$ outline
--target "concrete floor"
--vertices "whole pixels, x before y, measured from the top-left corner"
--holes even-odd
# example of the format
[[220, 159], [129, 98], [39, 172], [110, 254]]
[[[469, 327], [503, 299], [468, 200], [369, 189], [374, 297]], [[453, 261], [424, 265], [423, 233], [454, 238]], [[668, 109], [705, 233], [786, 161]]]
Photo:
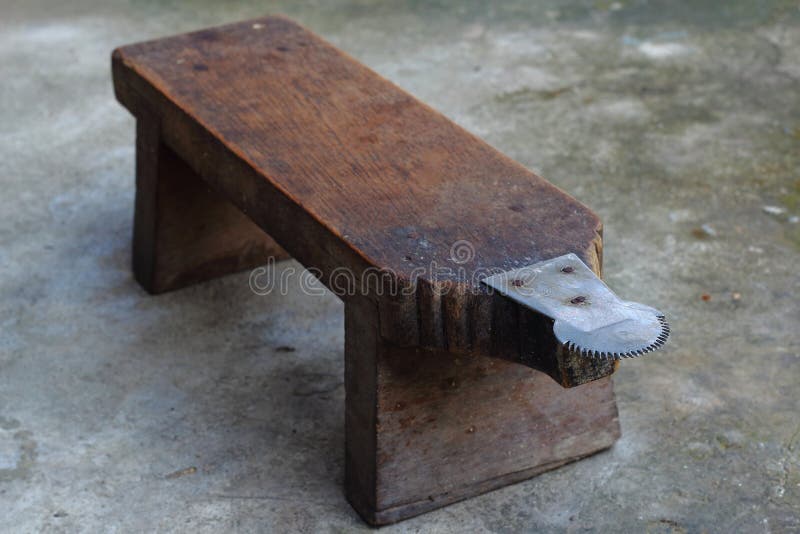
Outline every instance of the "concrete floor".
[[800, 10], [796, 2], [543, 1], [433, 3], [348, 1], [264, 2], [2, 1], [0, 9], [0, 529], [9, 532], [258, 532], [367, 530], [343, 498], [342, 306], [334, 297], [255, 296], [244, 273], [153, 299], [140, 290], [129, 274], [135, 122], [112, 98], [108, 56], [115, 45], [279, 11], [302, 22], [595, 209], [605, 222], [605, 278], [620, 295], [656, 305], [668, 314], [674, 335], [664, 352], [623, 364], [616, 377], [623, 437], [612, 450], [528, 481], [383, 529], [387, 532], [800, 532], [800, 226]]

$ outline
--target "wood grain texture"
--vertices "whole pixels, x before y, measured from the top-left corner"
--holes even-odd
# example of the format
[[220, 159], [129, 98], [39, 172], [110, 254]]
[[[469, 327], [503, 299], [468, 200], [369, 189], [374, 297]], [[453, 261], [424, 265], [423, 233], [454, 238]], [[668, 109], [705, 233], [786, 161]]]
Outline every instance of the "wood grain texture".
[[135, 278], [148, 292], [156, 294], [172, 290], [227, 274], [266, 264], [269, 258], [284, 259], [289, 257], [277, 244], [245, 215], [206, 183], [170, 149], [161, 142], [159, 119], [151, 115], [142, 115], [137, 121], [136, 197], [134, 217], [133, 270]]
[[345, 321], [346, 343], [346, 494], [353, 507], [371, 524], [387, 524], [527, 478], [610, 447], [621, 434], [610, 376], [576, 388], [564, 389], [543, 374], [511, 362], [472, 355], [459, 355], [436, 349], [398, 347], [379, 337], [375, 304], [367, 299], [347, 303]]
[[265, 261], [265, 255], [289, 253], [305, 265], [320, 270], [323, 283], [345, 300], [346, 497], [370, 524], [386, 524], [526, 478], [609, 447], [620, 435], [610, 376], [615, 364], [588, 360], [565, 351], [554, 339], [550, 320], [480, 286], [481, 276], [574, 252], [599, 274], [602, 259], [600, 221], [587, 208], [298, 25], [283, 18], [265, 18], [117, 49], [112, 60], [116, 97], [137, 116], [137, 191], [133, 265], [138, 279], [151, 292], [165, 291]]
[[[114, 86], [118, 99], [138, 117], [150, 114], [159, 117], [161, 142], [304, 265], [319, 269], [327, 286], [335, 270], [347, 267], [358, 281], [371, 269], [390, 274], [387, 286], [410, 289], [402, 295], [388, 295], [373, 287], [367, 295], [378, 303], [381, 337], [396, 345], [506, 358], [543, 371], [565, 386], [574, 386], [613, 373], [616, 364], [579, 358], [556, 347], [545, 317], [535, 317], [540, 327], [525, 329], [530, 312], [491, 294], [477, 282], [487, 273], [519, 267], [574, 251], [599, 274], [602, 258], [600, 221], [589, 209], [299, 25], [281, 17], [269, 17], [120, 48], [113, 53]], [[468, 242], [472, 255], [462, 263], [452, 249], [460, 242]], [[531, 343], [531, 331], [541, 335]]]

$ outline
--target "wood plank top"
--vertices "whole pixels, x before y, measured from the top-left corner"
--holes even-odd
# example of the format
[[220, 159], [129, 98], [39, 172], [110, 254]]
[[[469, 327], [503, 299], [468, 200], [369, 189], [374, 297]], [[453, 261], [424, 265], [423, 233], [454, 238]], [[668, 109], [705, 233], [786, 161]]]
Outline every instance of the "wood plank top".
[[601, 260], [601, 221], [588, 208], [303, 27], [283, 17], [268, 17], [119, 48], [113, 55], [116, 96], [136, 115], [153, 114], [162, 120], [165, 141], [201, 175], [226, 194], [293, 256], [308, 266], [319, 267], [325, 276], [338, 266], [360, 271], [369, 267], [391, 271], [401, 283], [414, 278], [428, 288], [458, 286], [452, 295], [423, 304], [418, 293], [411, 305], [422, 315], [410, 336], [432, 336], [434, 345], [458, 345], [458, 324], [447, 329], [447, 313], [455, 313], [472, 345], [490, 325], [465, 324], [468, 307], [479, 322], [489, 322], [480, 302], [486, 290], [477, 283], [481, 272], [511, 269], [573, 252], [599, 273]]
[[146, 81], [156, 87], [263, 175], [268, 181], [375, 265], [408, 275], [414, 267], [434, 261], [451, 266], [450, 250], [455, 241], [466, 240], [474, 246], [475, 257], [468, 267], [510, 269], [571, 252], [581, 253], [587, 259], [586, 246], [597, 238], [599, 220], [589, 209], [383, 78], [293, 22], [282, 18], [266, 18], [121, 48], [123, 61]]

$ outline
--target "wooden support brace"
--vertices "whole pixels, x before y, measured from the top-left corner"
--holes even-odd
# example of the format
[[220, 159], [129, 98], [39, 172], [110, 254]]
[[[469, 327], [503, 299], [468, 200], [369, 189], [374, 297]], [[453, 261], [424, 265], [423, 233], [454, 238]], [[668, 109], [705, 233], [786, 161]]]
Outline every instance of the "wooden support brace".
[[266, 264], [270, 257], [280, 260], [288, 258], [288, 254], [243, 213], [205, 181], [162, 140], [160, 120], [156, 115], [143, 110], [137, 119], [136, 160], [136, 191], [133, 245], [133, 270], [136, 280], [150, 293], [157, 294], [232, 273]]
[[396, 346], [380, 337], [376, 305], [367, 299], [349, 301], [345, 307], [346, 465], [346, 492], [348, 500], [366, 521], [374, 525], [387, 524], [528, 478], [611, 446], [620, 435], [611, 377], [606, 377], [575, 388], [565, 389], [546, 375], [509, 361], [470, 354], [456, 354], [438, 349]]

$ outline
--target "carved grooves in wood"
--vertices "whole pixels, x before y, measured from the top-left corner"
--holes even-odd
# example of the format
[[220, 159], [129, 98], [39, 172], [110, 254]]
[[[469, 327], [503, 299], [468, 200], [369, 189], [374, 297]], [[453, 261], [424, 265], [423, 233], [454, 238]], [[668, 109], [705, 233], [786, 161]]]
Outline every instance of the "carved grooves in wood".
[[[398, 297], [380, 299], [379, 307], [381, 336], [387, 341], [398, 346], [446, 350], [453, 353], [475, 353], [518, 362], [546, 373], [564, 387], [572, 387], [612, 374], [617, 367], [616, 363], [589, 359], [570, 352], [558, 343], [552, 332], [552, 320], [525, 308], [498, 294], [490, 294], [483, 287], [473, 288], [469, 284], [447, 281], [436, 284], [421, 280], [414, 291]], [[599, 224], [593, 238], [579, 255], [597, 274], [602, 270], [602, 228]]]

